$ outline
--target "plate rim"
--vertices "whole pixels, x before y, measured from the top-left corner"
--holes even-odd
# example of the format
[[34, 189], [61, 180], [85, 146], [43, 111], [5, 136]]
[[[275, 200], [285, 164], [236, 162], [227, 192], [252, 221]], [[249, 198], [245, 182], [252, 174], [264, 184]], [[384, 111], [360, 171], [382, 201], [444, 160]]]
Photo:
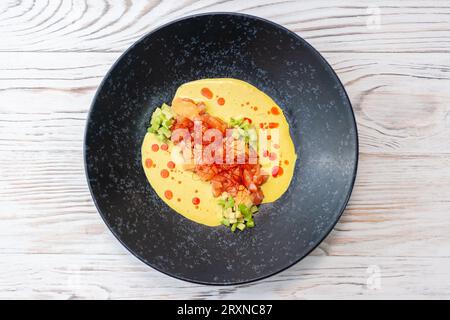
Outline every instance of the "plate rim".
[[[342, 82], [332, 67], [319, 51], [315, 49], [312, 45], [296, 33], [281, 25], [265, 18], [249, 14], [237, 12], [218, 11], [216, 12], [210, 12], [194, 14], [181, 17], [170, 21], [161, 25], [146, 33], [128, 47], [115, 61], [104, 75], [102, 80], [98, 86], [92, 99], [86, 119], [83, 137], [83, 155], [84, 171], [86, 180], [91, 197], [98, 213], [109, 230], [124, 248], [141, 262], [155, 270], [173, 278], [196, 284], [215, 286], [230, 286], [250, 283], [262, 280], [278, 274], [292, 267], [308, 256], [314, 250], [326, 239], [341, 218], [347, 206], [352, 194], [354, 188], [357, 175], [359, 160], [359, 139], [357, 123], [353, 107], [347, 92]], [[106, 219], [104, 214], [100, 209], [93, 192], [88, 172], [87, 156], [86, 151], [87, 147], [86, 143], [89, 125], [93, 109], [102, 88], [117, 64], [132, 50], [146, 38], [152, 34], [164, 28], [182, 21], [205, 16], [216, 16], [218, 15], [243, 17], [256, 20], [267, 23], [292, 35], [303, 44], [322, 61], [334, 80], [340, 85], [342, 89], [348, 104], [355, 132], [354, 136], [355, 140], [355, 152], [354, 156], [355, 162], [349, 189], [343, 204], [335, 220], [320, 239], [304, 254], [293, 262], [278, 270], [268, 274], [241, 281], [221, 282], [202, 281], [188, 278], [165, 271], [151, 264], [132, 250], [119, 236]]]

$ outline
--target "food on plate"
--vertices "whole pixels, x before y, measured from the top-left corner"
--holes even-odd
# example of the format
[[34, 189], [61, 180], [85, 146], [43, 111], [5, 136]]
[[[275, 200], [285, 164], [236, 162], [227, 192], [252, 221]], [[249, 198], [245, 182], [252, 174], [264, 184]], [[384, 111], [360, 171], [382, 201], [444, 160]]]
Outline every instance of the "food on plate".
[[247, 82], [229, 78], [198, 80], [183, 84], [178, 89], [170, 105], [165, 103], [153, 112], [147, 132], [142, 145], [142, 163], [147, 179], [155, 191], [167, 205], [190, 220], [209, 226], [223, 225], [235, 231], [254, 227], [259, 205], [276, 201], [286, 192], [293, 176], [297, 156], [289, 131], [289, 126], [281, 109], [270, 97]]

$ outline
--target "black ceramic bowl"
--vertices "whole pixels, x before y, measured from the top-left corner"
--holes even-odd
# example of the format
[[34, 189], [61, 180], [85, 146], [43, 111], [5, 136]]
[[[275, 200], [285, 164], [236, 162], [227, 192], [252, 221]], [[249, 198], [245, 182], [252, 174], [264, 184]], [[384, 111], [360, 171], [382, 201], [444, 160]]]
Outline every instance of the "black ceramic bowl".
[[[127, 50], [113, 66], [98, 89], [89, 115], [85, 137], [85, 164], [88, 183], [95, 203], [106, 224], [125, 247], [145, 263], [166, 274], [189, 281], [207, 284], [234, 284], [252, 281], [272, 275], [294, 264], [304, 257], [324, 239], [339, 219], [349, 199], [356, 175], [358, 152], [357, 131], [351, 105], [343, 87], [333, 70], [316, 50], [293, 32], [266, 20], [242, 14], [218, 13], [197, 15], [172, 22], [148, 34]], [[159, 198], [147, 181], [142, 168], [140, 149], [151, 113], [164, 102], [170, 102], [178, 86], [193, 79], [231, 77], [249, 82], [272, 97], [283, 110], [288, 120], [298, 156], [293, 180], [287, 192], [275, 203], [262, 205], [255, 219], [257, 227], [241, 232], [232, 233], [224, 227], [213, 228], [194, 223], [173, 211]]]

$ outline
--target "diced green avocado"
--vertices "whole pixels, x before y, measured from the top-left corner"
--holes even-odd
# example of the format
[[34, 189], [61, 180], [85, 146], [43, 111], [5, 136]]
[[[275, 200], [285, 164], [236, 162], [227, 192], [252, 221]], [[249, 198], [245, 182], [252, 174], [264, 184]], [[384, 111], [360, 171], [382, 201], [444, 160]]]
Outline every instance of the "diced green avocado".
[[148, 132], [156, 134], [157, 138], [161, 141], [167, 141], [168, 138], [170, 138], [171, 134], [170, 128], [174, 120], [174, 116], [172, 112], [171, 107], [164, 103], [160, 108], [156, 108], [151, 117], [150, 124], [152, 125], [147, 130]]
[[164, 127], [160, 127], [158, 130], [158, 133], [163, 135], [167, 138], [170, 138], [171, 136], [171, 131], [168, 129]]
[[231, 226], [230, 225], [230, 223], [228, 219], [224, 218], [223, 218], [221, 222], [221, 223], [227, 227]]
[[243, 223], [239, 223], [238, 222], [237, 227], [240, 231], [243, 231], [246, 227], [247, 226]]
[[158, 126], [159, 128], [159, 124], [160, 125], [162, 121], [161, 117], [157, 117], [153, 116], [151, 119], [150, 124], [153, 126]]
[[168, 141], [167, 140], [167, 137], [164, 135], [158, 132], [157, 134], [156, 132], [156, 137], [159, 141], [164, 142]]
[[157, 118], [162, 115], [162, 110], [160, 108], [156, 108], [152, 115], [152, 119], [153, 117]]
[[230, 124], [232, 127], [239, 126], [242, 122], [242, 117], [241, 119], [231, 118], [230, 119]]
[[239, 209], [239, 210], [244, 216], [249, 214], [250, 213], [248, 208], [245, 204], [241, 203], [241, 205], [240, 203], [238, 207]]
[[169, 111], [171, 114], [171, 110], [172, 111], [170, 106], [165, 103], [164, 102], [161, 106], [161, 110], [164, 111]]
[[251, 228], [255, 226], [254, 221], [255, 220], [250, 220], [246, 222], [246, 226], [249, 228]]
[[168, 129], [169, 129], [173, 122], [172, 120], [168, 119], [167, 120], [163, 120], [161, 124], [164, 127]]
[[162, 113], [166, 118], [167, 119], [172, 119], [174, 117], [171, 109], [168, 105], [164, 103], [161, 108]]
[[248, 121], [244, 121], [240, 124], [240, 128], [245, 129], [243, 130], [248, 130], [250, 126], [250, 123]]
[[234, 232], [235, 232], [236, 228], [238, 224], [237, 222], [235, 223], [233, 223], [231, 227], [231, 231]]
[[227, 200], [226, 208], [233, 208], [235, 206], [235, 202], [233, 198], [232, 197], [228, 197]]

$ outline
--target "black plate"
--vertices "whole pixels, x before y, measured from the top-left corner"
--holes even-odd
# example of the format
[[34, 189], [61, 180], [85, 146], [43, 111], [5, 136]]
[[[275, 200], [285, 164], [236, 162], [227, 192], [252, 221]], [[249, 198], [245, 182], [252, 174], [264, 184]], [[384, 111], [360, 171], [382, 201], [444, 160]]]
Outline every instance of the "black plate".
[[[242, 14], [217, 13], [193, 16], [172, 22], [146, 35], [125, 52], [109, 71], [97, 92], [88, 118], [85, 139], [85, 165], [88, 182], [95, 203], [106, 224], [125, 247], [145, 263], [162, 272], [181, 279], [204, 284], [234, 284], [252, 281], [272, 275], [292, 265], [304, 257], [322, 241], [339, 219], [349, 199], [356, 175], [358, 152], [357, 130], [350, 102], [341, 83], [332, 69], [316, 50], [294, 33], [269, 21]], [[172, 100], [178, 86], [192, 80], [218, 77], [237, 78], [251, 83], [272, 97], [284, 111], [289, 123], [298, 158], [293, 180], [287, 192], [275, 203], [262, 206], [255, 219], [256, 227], [241, 233], [232, 233], [224, 227], [211, 228], [189, 221], [169, 208], [156, 194], [147, 181], [142, 168], [140, 148], [150, 116], [155, 107]]]

